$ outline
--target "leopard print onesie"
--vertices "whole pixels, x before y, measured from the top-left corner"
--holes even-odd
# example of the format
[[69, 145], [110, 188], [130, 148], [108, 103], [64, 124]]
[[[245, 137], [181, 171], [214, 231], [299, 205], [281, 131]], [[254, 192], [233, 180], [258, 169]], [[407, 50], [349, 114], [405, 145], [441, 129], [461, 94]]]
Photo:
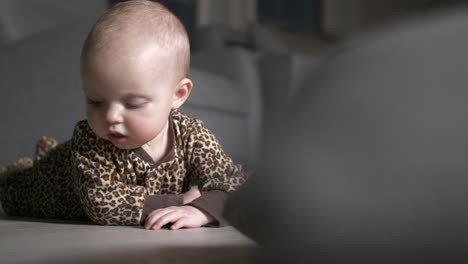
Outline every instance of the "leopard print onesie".
[[173, 205], [183, 205], [182, 193], [186, 192], [192, 185], [197, 185], [203, 195], [189, 204], [208, 212], [221, 223], [223, 205], [222, 200], [226, 198], [227, 193], [234, 191], [244, 183], [246, 176], [242, 173], [240, 165], [235, 164], [223, 151], [212, 133], [205, 128], [202, 121], [189, 117], [178, 110], [172, 110], [170, 118], [173, 135], [173, 146], [171, 152], [157, 165], [142, 148], [131, 150], [119, 149], [106, 140], [97, 137], [88, 125], [87, 121], [79, 121], [75, 127], [72, 139], [57, 145], [53, 139], [44, 138], [38, 143], [36, 159], [32, 161], [25, 159], [20, 160], [5, 170], [1, 175], [0, 202], [5, 212], [9, 215], [67, 219], [89, 219], [98, 224], [119, 225], [136, 225], [143, 224], [146, 216], [153, 210]]

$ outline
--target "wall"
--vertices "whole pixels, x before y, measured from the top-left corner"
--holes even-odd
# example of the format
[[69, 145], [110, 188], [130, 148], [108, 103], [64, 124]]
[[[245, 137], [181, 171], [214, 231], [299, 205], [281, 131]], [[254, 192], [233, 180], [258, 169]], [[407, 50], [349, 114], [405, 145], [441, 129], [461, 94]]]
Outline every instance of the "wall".
[[30, 1], [32, 0], [0, 0], [0, 44], [2, 44], [22, 38], [32, 34], [47, 30], [61, 24], [67, 23], [76, 19], [88, 17], [96, 17], [107, 9], [108, 0], [86, 0], [74, 1], [52, 0]]

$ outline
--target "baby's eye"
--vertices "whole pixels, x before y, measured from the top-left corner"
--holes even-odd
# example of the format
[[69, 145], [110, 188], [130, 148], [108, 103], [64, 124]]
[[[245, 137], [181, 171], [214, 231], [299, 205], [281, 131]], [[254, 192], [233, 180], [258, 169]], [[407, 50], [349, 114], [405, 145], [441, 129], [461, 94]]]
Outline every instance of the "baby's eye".
[[139, 108], [143, 106], [147, 103], [147, 101], [143, 99], [133, 99], [126, 102], [125, 101], [125, 106], [129, 109], [135, 109]]
[[94, 100], [87, 98], [88, 103], [95, 106], [99, 106], [103, 104], [103, 101], [95, 100]]
[[140, 107], [140, 105], [132, 104], [127, 103], [125, 106], [127, 107], [125, 108], [131, 109], [135, 109]]
[[136, 109], [141, 107], [146, 103], [138, 104], [134, 104], [128, 103], [124, 105], [127, 107], [125, 108], [132, 109]]

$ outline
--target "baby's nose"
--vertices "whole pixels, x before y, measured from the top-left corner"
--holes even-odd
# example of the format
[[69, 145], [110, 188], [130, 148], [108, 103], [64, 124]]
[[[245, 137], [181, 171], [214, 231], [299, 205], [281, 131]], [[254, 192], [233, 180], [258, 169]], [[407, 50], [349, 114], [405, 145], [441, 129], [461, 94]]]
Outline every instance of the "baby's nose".
[[112, 124], [119, 123], [123, 122], [123, 117], [122, 112], [119, 106], [114, 104], [110, 104], [107, 110], [106, 115], [106, 119], [108, 123]]

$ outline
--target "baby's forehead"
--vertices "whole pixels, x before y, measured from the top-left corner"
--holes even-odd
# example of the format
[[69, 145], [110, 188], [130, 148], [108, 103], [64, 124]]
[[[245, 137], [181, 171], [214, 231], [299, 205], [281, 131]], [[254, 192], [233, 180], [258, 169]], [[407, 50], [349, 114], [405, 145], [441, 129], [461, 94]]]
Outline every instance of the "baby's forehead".
[[133, 69], [140, 72], [149, 71], [154, 73], [165, 72], [169, 69], [173, 69], [177, 60], [175, 60], [176, 57], [174, 53], [163, 49], [156, 45], [154, 45], [149, 41], [135, 41], [135, 39], [129, 38], [128, 38], [113, 42], [113, 44], [101, 50], [93, 52], [93, 54], [87, 58], [84, 64], [85, 67], [89, 66], [101, 68], [106, 68], [110, 66], [116, 67], [120, 65], [123, 67], [127, 67], [129, 71]]
[[121, 78], [133, 80], [138, 79], [150, 79], [154, 82], [162, 82], [166, 80], [174, 81], [178, 78], [177, 74], [178, 62], [175, 58], [174, 54], [165, 51], [156, 45], [151, 45], [150, 41], [141, 40], [133, 38], [126, 38], [113, 42], [112, 46], [94, 53], [82, 62], [82, 71], [98, 78], [103, 78], [109, 80], [117, 80]]

